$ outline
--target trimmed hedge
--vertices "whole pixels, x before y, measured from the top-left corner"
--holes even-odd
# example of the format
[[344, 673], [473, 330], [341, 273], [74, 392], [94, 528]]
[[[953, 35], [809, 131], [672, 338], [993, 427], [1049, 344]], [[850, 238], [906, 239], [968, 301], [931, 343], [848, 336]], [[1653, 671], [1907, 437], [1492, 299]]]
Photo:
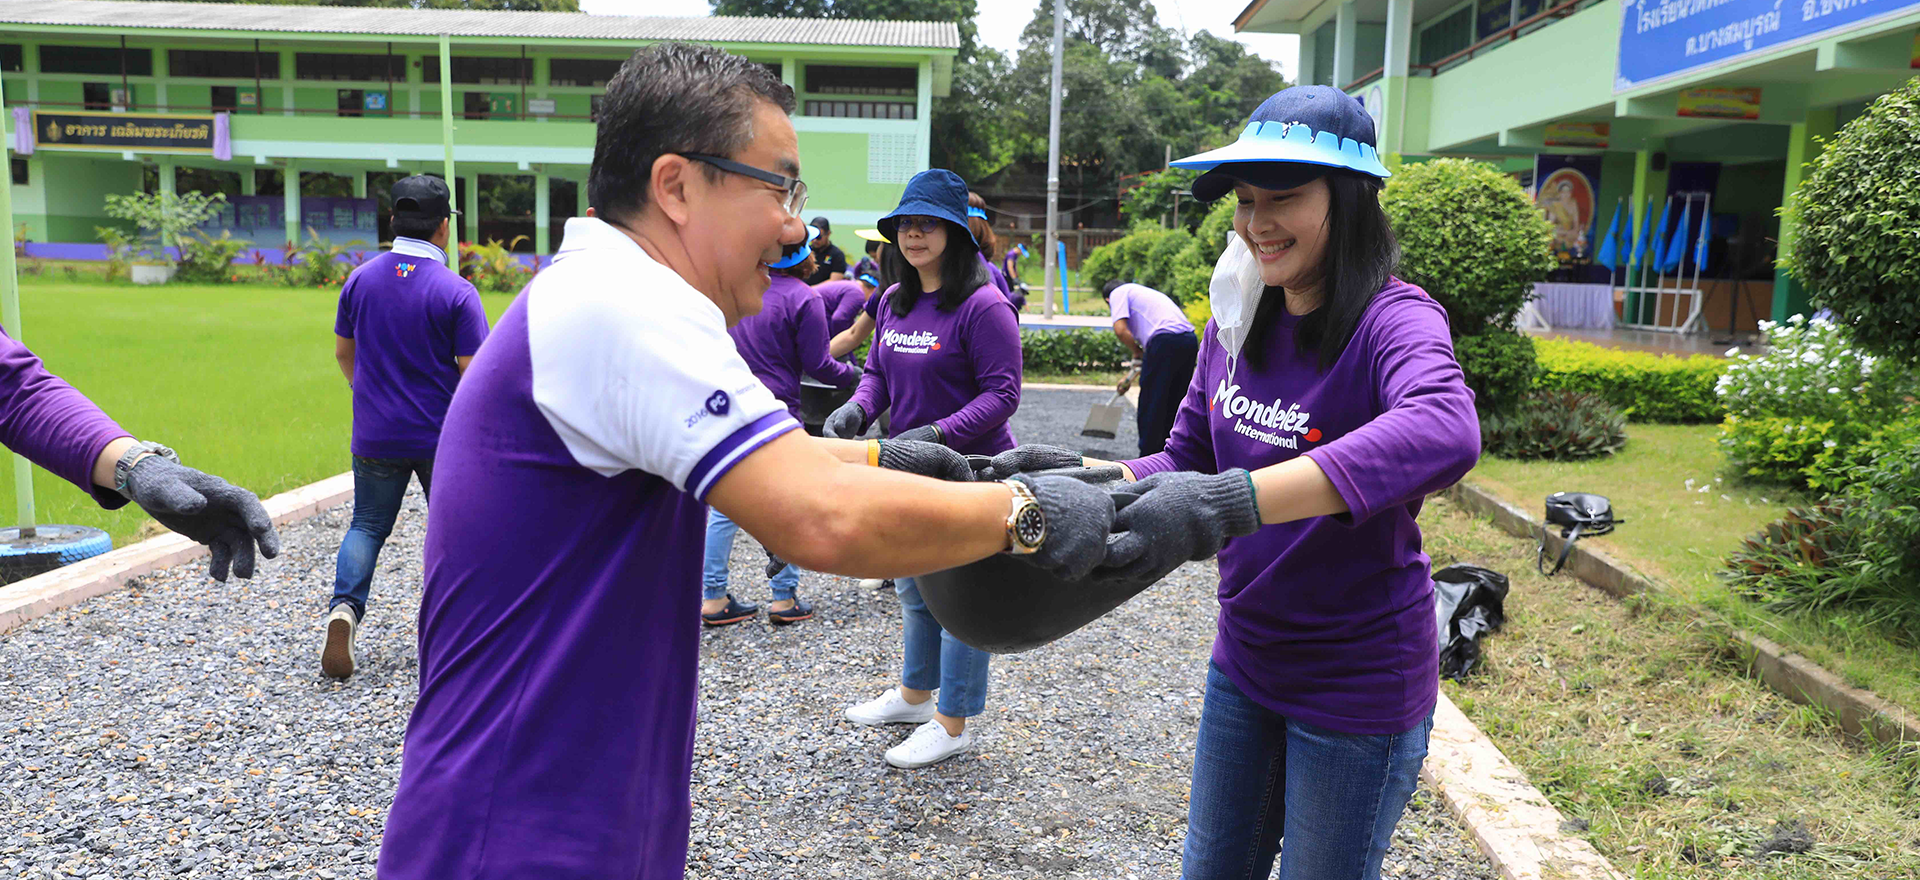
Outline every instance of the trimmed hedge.
[[1131, 356], [1112, 331], [1088, 329], [1056, 330], [1030, 330], [1021, 330], [1023, 365], [1024, 371], [1062, 374], [1085, 372], [1120, 372]]
[[1542, 389], [1584, 392], [1597, 395], [1623, 410], [1632, 422], [1704, 423], [1720, 421], [1727, 412], [1715, 394], [1715, 386], [1728, 362], [1708, 355], [1686, 357], [1611, 349], [1584, 342], [1542, 338], [1533, 341], [1541, 369], [1536, 384]]

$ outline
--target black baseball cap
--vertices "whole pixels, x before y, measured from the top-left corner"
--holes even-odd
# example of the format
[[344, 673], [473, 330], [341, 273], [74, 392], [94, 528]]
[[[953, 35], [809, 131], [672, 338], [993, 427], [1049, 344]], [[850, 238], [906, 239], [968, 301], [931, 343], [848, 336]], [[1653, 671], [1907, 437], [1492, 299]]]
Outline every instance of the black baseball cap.
[[436, 220], [459, 214], [451, 205], [451, 190], [442, 178], [431, 175], [413, 175], [395, 182], [389, 190], [395, 215], [430, 220]]
[[819, 229], [825, 232], [831, 232], [831, 228], [830, 221], [824, 216], [817, 216], [810, 221], [810, 225]]

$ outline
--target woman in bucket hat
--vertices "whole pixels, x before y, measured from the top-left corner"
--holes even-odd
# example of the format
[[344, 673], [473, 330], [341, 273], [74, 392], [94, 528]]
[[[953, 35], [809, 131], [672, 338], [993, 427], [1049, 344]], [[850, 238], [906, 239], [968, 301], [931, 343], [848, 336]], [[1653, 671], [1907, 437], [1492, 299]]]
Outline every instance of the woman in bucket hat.
[[[918, 173], [908, 184], [898, 207], [877, 224], [890, 243], [887, 271], [896, 282], [883, 293], [875, 315], [877, 325], [864, 376], [852, 399], [829, 416], [823, 430], [828, 436], [848, 438], [863, 434], [875, 416], [891, 407], [892, 438], [938, 442], [965, 454], [994, 455], [1016, 446], [1007, 422], [1020, 404], [1022, 366], [1017, 317], [1003, 295], [992, 284], [967, 223], [967, 186], [959, 176], [941, 168]], [[971, 745], [966, 720], [985, 710], [989, 654], [966, 645], [946, 633], [928, 611], [912, 578], [894, 581], [904, 612], [904, 657], [900, 686], [846, 711], [846, 718], [859, 724], [919, 723], [911, 737], [886, 752], [886, 761], [896, 767], [915, 768], [942, 761]]]
[[[1373, 122], [1356, 100], [1329, 86], [1303, 86], [1280, 91], [1258, 107], [1235, 144], [1173, 163], [1203, 171], [1191, 189], [1200, 200], [1235, 197], [1234, 234], [1211, 282], [1212, 311], [1195, 372], [1164, 452], [1123, 463], [1138, 480], [1117, 501], [1116, 530], [1102, 574], [1155, 578], [1182, 563], [1218, 554], [1220, 611], [1197, 741], [1182, 869], [1187, 880], [1268, 876], [1278, 852], [1282, 880], [1374, 880], [1426, 753], [1437, 692], [1437, 635], [1429, 567], [1415, 519], [1425, 496], [1454, 482], [1472, 467], [1480, 451], [1477, 414], [1452, 351], [1447, 315], [1423, 290], [1392, 276], [1398, 250], [1378, 196], [1389, 173], [1376, 152]], [[1027, 447], [1008, 456], [1028, 471], [1082, 463], [1071, 452]]]

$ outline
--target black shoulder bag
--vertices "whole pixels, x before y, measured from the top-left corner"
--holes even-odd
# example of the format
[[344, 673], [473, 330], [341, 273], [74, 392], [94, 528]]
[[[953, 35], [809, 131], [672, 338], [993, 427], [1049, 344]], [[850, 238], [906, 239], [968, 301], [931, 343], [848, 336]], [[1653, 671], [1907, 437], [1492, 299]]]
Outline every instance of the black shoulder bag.
[[[1550, 577], [1560, 572], [1570, 555], [1575, 542], [1583, 535], [1602, 535], [1612, 532], [1616, 524], [1626, 521], [1614, 517], [1609, 500], [1603, 496], [1587, 493], [1558, 492], [1547, 497], [1545, 501], [1547, 527], [1543, 528], [1536, 556], [1536, 568], [1541, 574]], [[1559, 526], [1565, 543], [1551, 571], [1547, 570], [1545, 564], [1547, 528]]]

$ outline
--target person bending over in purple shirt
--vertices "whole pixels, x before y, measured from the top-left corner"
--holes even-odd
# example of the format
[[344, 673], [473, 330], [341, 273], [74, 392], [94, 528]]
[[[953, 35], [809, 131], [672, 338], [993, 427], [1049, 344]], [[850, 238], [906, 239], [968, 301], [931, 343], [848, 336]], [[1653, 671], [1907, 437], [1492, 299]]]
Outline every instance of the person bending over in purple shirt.
[[[882, 295], [876, 341], [868, 354], [867, 371], [852, 399], [830, 416], [823, 430], [828, 436], [850, 438], [862, 434], [876, 415], [891, 406], [893, 438], [938, 442], [964, 453], [992, 455], [1015, 447], [1008, 422], [1020, 401], [1022, 365], [1017, 317], [1004, 296], [992, 285], [966, 222], [967, 194], [964, 182], [952, 172], [934, 168], [912, 178], [898, 207], [878, 224], [897, 246], [900, 261], [891, 272], [899, 281]], [[960, 642], [942, 628], [927, 609], [913, 578], [895, 580], [904, 616], [904, 660], [900, 684], [875, 699], [848, 709], [845, 717], [859, 724], [918, 723], [913, 735], [884, 754], [895, 767], [916, 768], [944, 760], [970, 746], [967, 719], [985, 710], [989, 654]]]
[[[849, 387], [860, 378], [861, 369], [829, 357], [827, 320], [824, 302], [804, 280], [816, 271], [814, 252], [804, 247], [771, 266], [775, 271], [759, 313], [742, 319], [727, 331], [748, 367], [795, 419], [801, 419], [800, 384], [801, 374], [835, 388]], [[702, 622], [708, 626], [723, 626], [754, 618], [759, 606], [739, 601], [728, 592], [729, 561], [738, 525], [717, 508], [709, 508], [703, 574]], [[814, 606], [797, 598], [800, 569], [788, 562], [770, 575], [772, 601], [767, 610], [769, 623], [785, 626], [812, 618]], [[849, 282], [831, 281], [824, 284], [844, 284]]]
[[[1142, 284], [1112, 280], [1105, 285], [1102, 294], [1109, 306], [1115, 334], [1131, 352], [1139, 369], [1140, 393], [1136, 413], [1140, 455], [1145, 456], [1163, 451], [1179, 404], [1193, 374], [1198, 348], [1194, 328], [1179, 307], [1166, 295]], [[1126, 393], [1130, 378], [1124, 376], [1116, 386], [1117, 393]]]
[[446, 266], [445, 248], [450, 236], [451, 192], [444, 181], [432, 175], [413, 175], [392, 184], [394, 242], [390, 250], [355, 269], [342, 287], [336, 318], [336, 357], [353, 397], [353, 427], [350, 449], [355, 488], [353, 518], [340, 546], [321, 655], [321, 672], [328, 677], [347, 678], [356, 669], [357, 628], [365, 615], [378, 556], [397, 519], [410, 478], [417, 475], [424, 495], [430, 498], [435, 450], [452, 392], [488, 333], [487, 318], [475, 287]]
[[[1234, 236], [1213, 278], [1213, 313], [1194, 374], [1164, 452], [1124, 463], [1139, 480], [1117, 516], [1112, 570], [1152, 579], [1181, 563], [1218, 554], [1220, 612], [1196, 746], [1183, 865], [1186, 880], [1269, 875], [1278, 850], [1282, 880], [1374, 880], [1425, 757], [1437, 693], [1437, 631], [1429, 566], [1416, 521], [1424, 497], [1460, 479], [1479, 457], [1480, 439], [1473, 397], [1453, 356], [1447, 314], [1422, 289], [1392, 276], [1398, 249], [1378, 197], [1388, 170], [1377, 159], [1372, 120], [1357, 101], [1329, 86], [1299, 86], [1277, 93], [1256, 109], [1238, 142], [1174, 164], [1206, 171], [1191, 188], [1199, 200], [1235, 197]], [[1026, 447], [992, 471], [1082, 463], [1072, 452]]]
[[568, 219], [560, 251], [503, 314], [454, 392], [435, 457], [437, 499], [429, 510], [418, 640], [420, 680], [378, 862], [382, 880], [674, 880], [685, 872], [698, 675], [701, 538], [710, 504], [783, 559], [810, 569], [857, 576], [914, 576], [1007, 552], [1062, 577], [1085, 577], [1105, 558], [1115, 503], [1110, 492], [1066, 474], [1021, 475], [1013, 483], [977, 481], [965, 455], [939, 445], [891, 439], [863, 443], [807, 437], [785, 404], [750, 371], [726, 329], [762, 309], [771, 264], [801, 242], [805, 201], [792, 91], [762, 64], [710, 47], [662, 41], [635, 52], [607, 84], [587, 186], [595, 216]]
[[114, 510], [132, 501], [162, 525], [210, 548], [210, 576], [224, 583], [230, 572], [246, 580], [254, 575], [257, 555], [271, 560], [278, 555], [281, 542], [267, 512], [252, 492], [184, 465], [174, 451], [157, 443], [137, 441], [76, 389], [46, 369], [40, 358], [0, 328], [0, 443], [88, 493], [103, 509]]

